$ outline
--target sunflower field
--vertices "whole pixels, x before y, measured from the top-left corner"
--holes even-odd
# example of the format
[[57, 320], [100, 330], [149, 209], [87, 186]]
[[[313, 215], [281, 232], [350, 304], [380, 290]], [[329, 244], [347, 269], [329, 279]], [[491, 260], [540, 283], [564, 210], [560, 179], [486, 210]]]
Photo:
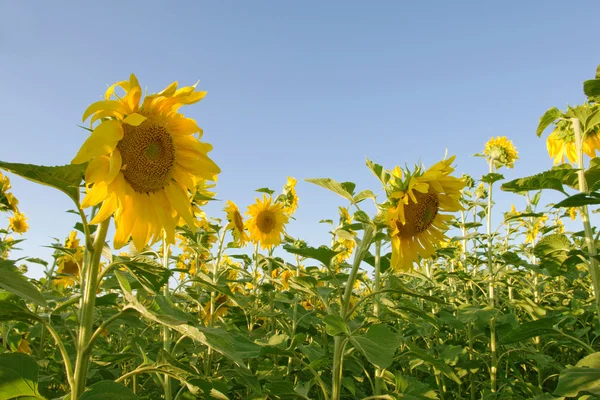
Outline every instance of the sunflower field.
[[[137, 399], [444, 399], [591, 399], [600, 397], [600, 233], [590, 220], [600, 201], [600, 66], [594, 78], [583, 83], [587, 103], [548, 111], [540, 119], [536, 135], [546, 140], [550, 169], [507, 182], [501, 172], [514, 167], [519, 154], [509, 137], [492, 137], [480, 147], [481, 170], [460, 176], [454, 171], [460, 160], [449, 154], [433, 165], [411, 164], [418, 160], [398, 160], [406, 167], [380, 165], [368, 158], [365, 165], [373, 174], [373, 187], [359, 190], [354, 183], [322, 178], [301, 178], [322, 188], [323, 195], [339, 198], [339, 214], [322, 221], [330, 232], [331, 242], [309, 247], [307, 238], [289, 236], [287, 229], [302, 201], [291, 176], [279, 191], [259, 188], [255, 203], [241, 208], [227, 200], [220, 215], [206, 215], [204, 207], [215, 198], [220, 167], [209, 157], [212, 147], [195, 120], [182, 114], [181, 108], [201, 101], [206, 93], [193, 86], [178, 87], [176, 81], [158, 93], [145, 94], [135, 75], [108, 88], [103, 99], [88, 106], [81, 117], [88, 136], [69, 164], [55, 167], [0, 161], [0, 210], [5, 216], [0, 235], [0, 399], [132, 400]], [[61, 191], [72, 200], [79, 223], [52, 244], [53, 260], [12, 256], [29, 228], [6, 172]], [[493, 197], [500, 190], [527, 202], [524, 209], [498, 210]], [[38, 263], [46, 270], [43, 279], [31, 279], [23, 262]], [[540, 204], [543, 192], [554, 192], [560, 200], [552, 204]]]

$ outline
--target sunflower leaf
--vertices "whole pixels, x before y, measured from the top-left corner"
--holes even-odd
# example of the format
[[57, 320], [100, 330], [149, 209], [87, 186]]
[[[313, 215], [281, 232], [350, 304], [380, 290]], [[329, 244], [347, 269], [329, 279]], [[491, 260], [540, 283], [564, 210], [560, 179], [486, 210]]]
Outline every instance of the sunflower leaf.
[[65, 193], [79, 206], [79, 186], [83, 178], [87, 164], [75, 165], [51, 166], [42, 166], [31, 164], [11, 163], [0, 161], [0, 168], [20, 176], [26, 179], [48, 186], [53, 187]]
[[584, 87], [584, 93], [589, 97], [595, 97], [600, 96], [600, 78], [596, 78], [598, 79], [589, 80], [585, 81], [583, 85]]
[[578, 172], [567, 164], [555, 167], [550, 170], [530, 176], [513, 180], [502, 184], [501, 189], [508, 192], [524, 192], [537, 190], [550, 189], [556, 190], [566, 195], [568, 195], [563, 186], [565, 184], [569, 185], [569, 179]]
[[43, 306], [46, 306], [46, 301], [35, 285], [32, 284], [18, 269], [14, 264], [14, 262], [9, 260], [0, 260], [0, 276], [3, 276], [0, 280], [0, 288], [17, 295], [36, 304]]
[[35, 359], [23, 353], [15, 352], [17, 353], [8, 353], [0, 354], [0, 391], [3, 399], [45, 399], [38, 393], [38, 366]]
[[353, 194], [352, 194], [355, 185], [350, 182], [345, 182], [341, 183], [334, 180], [330, 178], [308, 178], [304, 180], [327, 189], [333, 192], [350, 201], [350, 202], [354, 202]]
[[563, 115], [557, 107], [553, 107], [548, 110], [544, 114], [540, 119], [539, 124], [536, 131], [537, 136], [540, 137], [545, 129], [551, 124]]
[[308, 258], [314, 259], [319, 261], [325, 265], [330, 265], [331, 259], [337, 255], [337, 252], [330, 249], [330, 248], [323, 246], [316, 248], [311, 247], [299, 248], [293, 246], [287, 245], [282, 246], [287, 252], [298, 255], [303, 257]]

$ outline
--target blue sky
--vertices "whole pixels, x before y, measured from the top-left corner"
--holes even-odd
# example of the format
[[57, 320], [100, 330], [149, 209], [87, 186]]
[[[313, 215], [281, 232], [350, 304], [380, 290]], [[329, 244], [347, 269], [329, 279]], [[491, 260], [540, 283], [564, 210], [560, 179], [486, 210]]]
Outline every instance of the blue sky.
[[[100, 98], [107, 86], [134, 73], [149, 91], [158, 91], [176, 79], [182, 84], [196, 83], [209, 94], [201, 103], [182, 109], [204, 129], [204, 139], [215, 147], [211, 155], [223, 170], [218, 182], [218, 199], [232, 199], [243, 209], [254, 200], [254, 189], [266, 186], [280, 190], [288, 175], [299, 179], [300, 208], [287, 231], [316, 245], [328, 242], [327, 226], [317, 223], [324, 218], [336, 218], [337, 206], [345, 204], [342, 199], [301, 179], [312, 177], [326, 177], [357, 182], [357, 188], [379, 191], [378, 183], [365, 166], [365, 156], [388, 167], [421, 161], [427, 166], [441, 159], [446, 151], [457, 156], [457, 171], [479, 177], [487, 171], [483, 159], [470, 156], [480, 151], [491, 136], [505, 135], [514, 141], [521, 157], [514, 170], [503, 171], [508, 180], [551, 168], [544, 141], [534, 135], [538, 120], [545, 110], [583, 102], [582, 81], [592, 78], [600, 57], [589, 16], [599, 14], [600, 2], [579, 1], [569, 5], [560, 1], [500, 2], [462, 1], [449, 2], [355, 1], [300, 2], [260, 1], [96, 2], [4, 2], [0, 3], [0, 107], [2, 118], [0, 160], [52, 165], [69, 163], [88, 134], [77, 126], [87, 105]], [[64, 211], [73, 207], [64, 194], [13, 176], [13, 193], [19, 198], [21, 210], [28, 215], [31, 229], [16, 256], [29, 255], [48, 258], [50, 237], [65, 237], [77, 219]], [[500, 209], [507, 210], [512, 202], [523, 208], [524, 198], [501, 193], [497, 198]], [[206, 208], [211, 216], [221, 216], [222, 202]]]

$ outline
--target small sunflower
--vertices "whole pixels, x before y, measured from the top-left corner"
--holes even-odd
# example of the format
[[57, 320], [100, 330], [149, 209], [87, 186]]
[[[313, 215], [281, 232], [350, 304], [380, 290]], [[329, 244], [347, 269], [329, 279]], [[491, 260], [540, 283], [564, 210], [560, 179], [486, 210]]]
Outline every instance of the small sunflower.
[[575, 220], [577, 217], [577, 208], [575, 207], [571, 207], [567, 210], [569, 211], [569, 216], [571, 220]]
[[53, 280], [58, 286], [72, 286], [80, 276], [80, 267], [83, 263], [84, 255], [84, 247], [80, 245], [80, 241], [77, 237], [77, 232], [72, 231], [69, 236], [65, 241], [64, 247], [72, 251], [72, 253], [64, 254], [57, 258], [57, 263], [58, 267], [57, 274], [63, 275]]
[[397, 179], [390, 180], [391, 187], [386, 190], [390, 201], [387, 208], [386, 218], [392, 243], [392, 255], [391, 264], [396, 270], [409, 271], [420, 256], [424, 258], [431, 256], [435, 251], [434, 245], [445, 239], [444, 233], [448, 228], [448, 222], [453, 219], [452, 215], [442, 212], [455, 212], [462, 209], [460, 202], [461, 192], [466, 183], [461, 179], [449, 175], [455, 170], [451, 165], [455, 156], [437, 163], [424, 172], [418, 166], [414, 172], [406, 171], [406, 176], [403, 180]]
[[244, 227], [244, 223], [243, 218], [236, 204], [229, 200], [228, 199], [227, 204], [224, 210], [227, 214], [228, 225], [227, 223], [226, 229], [231, 230], [232, 235], [234, 239], [234, 243], [239, 246], [243, 246], [247, 243], [249, 239]]
[[493, 160], [497, 168], [501, 166], [505, 166], [508, 168], [513, 168], [515, 160], [519, 159], [517, 151], [511, 140], [509, 140], [504, 136], [499, 136], [495, 138], [493, 137], [486, 143], [484, 153], [487, 157], [489, 159]]
[[352, 224], [352, 218], [347, 207], [339, 207], [339, 211], [340, 225], [348, 225]]
[[10, 180], [8, 176], [4, 175], [0, 172], [0, 192], [5, 192], [11, 188], [11, 185]]
[[15, 212], [13, 217], [9, 218], [9, 229], [16, 233], [23, 234], [21, 233], [26, 233], [28, 231], [29, 227], [26, 221], [27, 217], [23, 214], [19, 212]]
[[[575, 137], [571, 122], [567, 120], [561, 120], [556, 123], [554, 131], [548, 137], [546, 141], [547, 149], [550, 156], [553, 160], [553, 165], [564, 163], [566, 158], [572, 163], [577, 162], [577, 153]], [[591, 158], [595, 157], [596, 150], [600, 150], [600, 136], [599, 132], [592, 132], [588, 134], [583, 142], [583, 151]]]
[[285, 232], [285, 225], [289, 219], [289, 215], [286, 214], [281, 203], [272, 202], [272, 198], [263, 195], [263, 200], [256, 198], [256, 203], [249, 206], [246, 214], [250, 216], [246, 223], [246, 229], [248, 230], [251, 241], [256, 244], [260, 244], [262, 249], [270, 249], [280, 244], [282, 240], [282, 236]]
[[298, 205], [298, 198], [297, 193], [295, 188], [297, 181], [294, 177], [288, 177], [282, 193], [281, 198], [285, 206], [284, 211], [290, 216], [294, 214], [297, 209]]
[[[142, 100], [142, 90], [136, 77], [132, 74], [129, 81], [121, 81], [108, 88], [104, 100], [91, 104], [83, 114], [83, 122], [91, 117], [91, 124], [100, 121], [73, 160], [73, 165], [89, 162], [85, 175], [87, 193], [80, 207], [85, 208], [103, 203], [90, 224], [98, 224], [113, 214], [116, 226], [114, 245], [119, 248], [126, 244], [131, 236], [137, 249], [161, 238], [164, 231], [169, 242], [173, 243], [175, 228], [181, 217], [191, 227], [195, 226], [190, 196], [201, 180], [214, 180], [220, 169], [207, 155], [213, 146], [199, 141], [195, 134], [202, 135], [202, 131], [193, 119], [184, 117], [178, 110], [181, 106], [198, 102], [205, 96], [206, 92], [197, 92], [194, 85], [177, 89], [176, 81], [159, 93], [145, 96]], [[125, 91], [124, 96], [117, 96], [114, 91], [117, 87]]]

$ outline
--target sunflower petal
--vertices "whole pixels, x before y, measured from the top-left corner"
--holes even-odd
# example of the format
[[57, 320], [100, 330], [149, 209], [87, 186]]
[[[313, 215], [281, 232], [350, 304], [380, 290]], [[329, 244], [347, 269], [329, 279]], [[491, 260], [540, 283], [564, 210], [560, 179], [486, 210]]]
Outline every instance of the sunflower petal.
[[186, 193], [182, 187], [175, 183], [171, 183], [165, 187], [165, 192], [169, 201], [175, 209], [179, 215], [183, 218], [190, 228], [193, 229], [194, 225], [194, 220], [193, 215], [191, 209], [190, 201]]
[[103, 202], [101, 207], [98, 212], [90, 222], [91, 226], [97, 224], [103, 221], [107, 218], [111, 216], [116, 210], [118, 205], [117, 197], [114, 195], [112, 195]]
[[132, 113], [127, 116], [123, 121], [125, 123], [132, 126], [138, 126], [147, 119], [146, 117], [138, 113]]
[[84, 143], [75, 157], [72, 161], [72, 164], [81, 164], [86, 162], [95, 157], [101, 156], [109, 153], [115, 149], [119, 140], [121, 140], [123, 136], [123, 131], [120, 121], [110, 120], [104, 122], [94, 129], [92, 133]]
[[116, 112], [122, 114], [128, 114], [129, 112], [128, 108], [121, 101], [111, 100], [103, 100], [91, 104], [85, 111], [83, 115], [82, 120], [84, 122], [93, 114], [100, 111], [111, 111]]

